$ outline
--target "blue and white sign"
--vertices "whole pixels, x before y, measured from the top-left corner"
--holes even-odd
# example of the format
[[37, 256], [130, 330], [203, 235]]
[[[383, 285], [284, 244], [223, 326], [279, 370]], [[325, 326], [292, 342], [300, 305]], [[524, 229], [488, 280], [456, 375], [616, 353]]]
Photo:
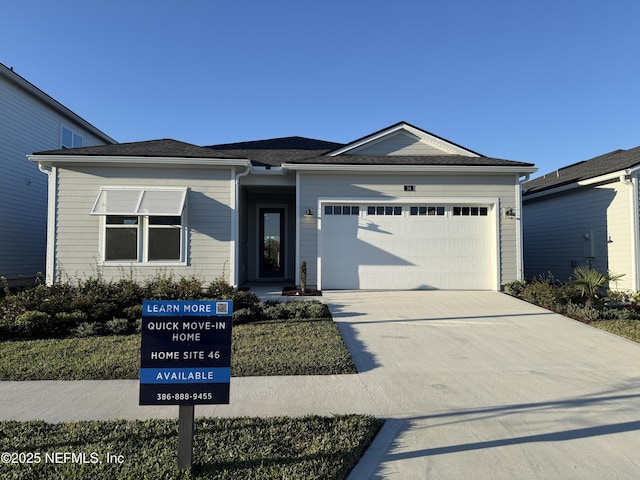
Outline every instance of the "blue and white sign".
[[225, 300], [206, 301], [143, 301], [140, 383], [140, 405], [163, 405], [228, 404], [231, 369], [232, 302]]

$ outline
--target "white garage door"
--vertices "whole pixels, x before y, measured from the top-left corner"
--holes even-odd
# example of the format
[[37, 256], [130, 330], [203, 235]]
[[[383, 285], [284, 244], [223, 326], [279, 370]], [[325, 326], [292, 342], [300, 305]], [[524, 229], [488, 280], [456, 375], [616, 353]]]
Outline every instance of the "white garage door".
[[494, 233], [492, 234], [491, 208], [486, 205], [387, 205], [362, 204], [358, 205], [324, 204], [322, 210], [320, 237], [321, 273], [321, 288], [327, 289], [495, 289]]

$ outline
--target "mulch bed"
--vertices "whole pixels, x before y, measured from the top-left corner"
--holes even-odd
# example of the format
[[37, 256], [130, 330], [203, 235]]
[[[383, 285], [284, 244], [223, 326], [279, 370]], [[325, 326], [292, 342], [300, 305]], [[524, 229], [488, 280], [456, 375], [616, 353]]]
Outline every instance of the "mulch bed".
[[310, 289], [306, 289], [304, 294], [301, 289], [292, 286], [290, 287], [284, 287], [282, 292], [282, 296], [322, 296], [322, 292], [320, 290]]

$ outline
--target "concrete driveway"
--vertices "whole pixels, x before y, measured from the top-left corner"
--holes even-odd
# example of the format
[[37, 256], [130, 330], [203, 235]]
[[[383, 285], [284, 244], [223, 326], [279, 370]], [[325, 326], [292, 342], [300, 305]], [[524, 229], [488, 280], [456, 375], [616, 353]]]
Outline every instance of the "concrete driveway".
[[393, 479], [634, 479], [640, 477], [640, 351], [639, 345], [496, 292], [415, 291], [411, 292], [335, 292], [325, 295], [355, 360], [361, 381], [383, 417], [389, 418], [380, 436], [350, 478]]
[[[640, 479], [640, 345], [630, 342], [496, 292], [409, 291], [394, 292], [326, 291], [323, 301], [328, 303], [361, 373], [352, 375], [232, 378], [230, 405], [197, 406], [197, 416], [261, 416], [318, 414], [365, 413], [388, 419], [381, 433], [349, 479], [450, 479], [495, 480]], [[177, 418], [177, 407], [138, 406], [138, 380], [119, 381], [29, 382], [0, 382], [0, 419], [58, 421], [118, 418]]]

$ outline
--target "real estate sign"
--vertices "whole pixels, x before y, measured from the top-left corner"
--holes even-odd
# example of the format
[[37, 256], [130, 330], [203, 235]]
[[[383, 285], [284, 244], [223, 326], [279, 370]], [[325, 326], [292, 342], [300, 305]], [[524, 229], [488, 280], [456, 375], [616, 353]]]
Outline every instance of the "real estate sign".
[[205, 301], [143, 301], [140, 383], [140, 405], [173, 405], [228, 404], [231, 368], [232, 301], [220, 300]]

